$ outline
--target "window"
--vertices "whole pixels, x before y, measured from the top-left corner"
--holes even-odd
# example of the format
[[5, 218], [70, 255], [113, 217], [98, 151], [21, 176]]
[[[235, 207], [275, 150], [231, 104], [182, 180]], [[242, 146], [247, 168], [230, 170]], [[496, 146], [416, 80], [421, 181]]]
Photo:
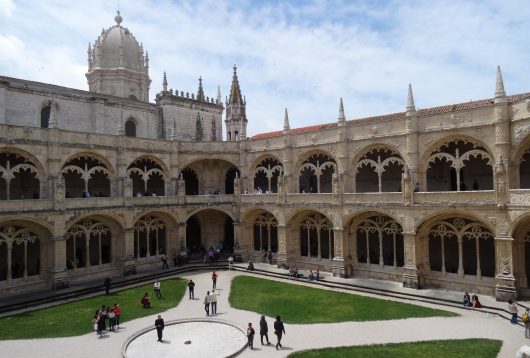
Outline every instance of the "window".
[[49, 105], [41, 109], [41, 128], [48, 128], [49, 126], [49, 122], [51, 110], [51, 106]]
[[125, 124], [125, 135], [128, 137], [136, 137], [136, 125], [134, 121], [130, 120], [128, 120]]

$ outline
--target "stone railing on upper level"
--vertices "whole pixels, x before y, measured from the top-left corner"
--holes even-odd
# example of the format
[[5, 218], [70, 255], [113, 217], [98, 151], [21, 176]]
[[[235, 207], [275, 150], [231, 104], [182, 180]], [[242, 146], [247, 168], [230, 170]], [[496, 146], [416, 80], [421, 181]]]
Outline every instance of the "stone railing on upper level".
[[352, 204], [378, 205], [383, 204], [399, 205], [403, 203], [402, 193], [398, 192], [384, 192], [378, 193], [350, 193], [344, 194], [343, 199], [345, 205]]
[[456, 192], [452, 191], [438, 192], [415, 192], [413, 196], [415, 204], [426, 205], [481, 205], [496, 204], [497, 202], [496, 196], [493, 190], [489, 191], [483, 190], [485, 191], [466, 191]]
[[511, 205], [530, 205], [530, 189], [514, 189], [509, 191], [509, 201]]

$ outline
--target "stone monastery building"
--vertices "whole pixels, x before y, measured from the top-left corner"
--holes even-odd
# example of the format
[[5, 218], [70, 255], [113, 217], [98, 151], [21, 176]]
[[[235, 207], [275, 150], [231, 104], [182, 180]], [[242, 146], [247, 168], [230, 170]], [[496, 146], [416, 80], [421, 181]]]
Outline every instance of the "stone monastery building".
[[[341, 100], [337, 122], [291, 130], [286, 110], [283, 130], [246, 137], [247, 113], [235, 66], [229, 98], [223, 104], [220, 95], [206, 96], [200, 79], [196, 92], [169, 90], [166, 78], [154, 104], [150, 102], [149, 56], [123, 23], [118, 12], [115, 25], [103, 31], [88, 49], [88, 92], [0, 75], [0, 295], [49, 288], [59, 288], [99, 277], [133, 274], [159, 264], [162, 253], [170, 255], [184, 247], [194, 250], [223, 242], [226, 249], [238, 246], [244, 259], [257, 260], [262, 249], [273, 251], [277, 264], [328, 271], [342, 277], [369, 277], [401, 282], [408, 288], [437, 287], [488, 293], [502, 300], [529, 293], [530, 256], [530, 92], [507, 96], [499, 67], [492, 98], [419, 110], [415, 108], [411, 86], [404, 112], [346, 121]], [[226, 131], [223, 141], [222, 118], [224, 110]]]

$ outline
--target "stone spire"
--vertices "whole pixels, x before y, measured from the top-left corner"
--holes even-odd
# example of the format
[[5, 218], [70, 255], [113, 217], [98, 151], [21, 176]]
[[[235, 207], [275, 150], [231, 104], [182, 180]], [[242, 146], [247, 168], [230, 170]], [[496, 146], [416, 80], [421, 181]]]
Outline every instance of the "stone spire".
[[243, 98], [242, 97], [240, 88], [237, 75], [237, 68], [235, 64], [233, 67], [233, 76], [231, 88], [228, 103], [233, 104], [244, 104]]
[[408, 92], [407, 101], [406, 112], [409, 113], [409, 112], [411, 113], [416, 111], [414, 101], [412, 89], [412, 87], [410, 83], [408, 86]]
[[283, 133], [286, 134], [290, 132], [290, 127], [289, 122], [288, 111], [286, 107], [285, 109], [284, 116]]
[[202, 83], [202, 79], [203, 78], [199, 77], [199, 85], [197, 93], [197, 97], [196, 97], [198, 101], [205, 101], [205, 97], [203, 88]]
[[503, 80], [501, 71], [500, 66], [497, 66], [496, 79], [496, 83], [495, 98], [505, 97], [506, 96], [506, 92], [505, 92]]
[[217, 91], [217, 98], [216, 102], [217, 104], [221, 104], [222, 102], [222, 98], [219, 84], [218, 86]]
[[339, 111], [338, 120], [339, 124], [343, 125], [346, 119], [345, 116], [343, 102], [342, 96], [340, 99], [339, 107]]
[[166, 71], [164, 71], [163, 80], [163, 91], [164, 93], [167, 92], [167, 88], [168, 84], [167, 80]]

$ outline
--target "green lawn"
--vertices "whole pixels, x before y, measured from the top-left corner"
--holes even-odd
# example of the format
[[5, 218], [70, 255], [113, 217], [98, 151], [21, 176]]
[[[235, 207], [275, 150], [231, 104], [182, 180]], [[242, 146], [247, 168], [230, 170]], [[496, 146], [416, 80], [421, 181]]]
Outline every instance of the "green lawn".
[[231, 306], [240, 309], [247, 310], [274, 317], [279, 314], [284, 322], [305, 324], [310, 323], [328, 323], [350, 321], [367, 321], [439, 316], [448, 317], [459, 316], [454, 313], [446, 311], [433, 309], [415, 305], [320, 289], [245, 276], [239, 276], [233, 279], [229, 300]]
[[[91, 320], [96, 310], [104, 304], [111, 306], [119, 302], [121, 309], [120, 325], [124, 322], [137, 318], [153, 315], [153, 321], [156, 314], [176, 306], [181, 301], [187, 287], [186, 281], [181, 279], [161, 280], [162, 299], [158, 299], [154, 294], [152, 283], [140, 287], [112, 293], [108, 296], [102, 295], [64, 304], [49, 308], [6, 317], [0, 319], [0, 340], [77, 336], [93, 331]], [[140, 303], [141, 298], [146, 291], [152, 295], [151, 309], [144, 309]]]
[[430, 358], [440, 357], [463, 358], [475, 357], [488, 358], [496, 358], [502, 346], [502, 341], [498, 340], [482, 339], [465, 339], [463, 340], [449, 340], [417, 342], [379, 345], [373, 345], [353, 347], [326, 348], [324, 349], [304, 351], [290, 354], [288, 358], [325, 358], [356, 357], [385, 358], [389, 357], [396, 358], [409, 358], [413, 357]]

